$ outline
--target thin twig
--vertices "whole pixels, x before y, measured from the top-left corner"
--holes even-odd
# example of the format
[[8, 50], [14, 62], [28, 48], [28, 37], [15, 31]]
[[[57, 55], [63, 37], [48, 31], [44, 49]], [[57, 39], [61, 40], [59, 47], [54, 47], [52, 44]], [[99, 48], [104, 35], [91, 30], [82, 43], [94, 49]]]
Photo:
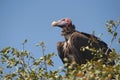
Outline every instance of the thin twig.
[[[25, 43], [27, 43], [27, 39], [25, 39], [22, 44], [23, 53], [25, 52]], [[24, 55], [25, 54], [21, 54], [21, 59], [23, 62], [22, 68], [23, 67], [25, 67]]]
[[114, 32], [112, 36], [112, 38], [109, 45], [107, 50], [106, 50], [105, 54], [107, 54], [112, 45], [113, 42], [116, 37], [114, 34], [119, 26], [120, 22], [119, 20], [118, 23], [116, 26], [113, 27], [115, 27]]
[[44, 59], [44, 63], [46, 72], [47, 72], [47, 66], [46, 61], [45, 50], [45, 45], [42, 45], [42, 51]]
[[44, 59], [43, 64], [44, 62], [45, 69], [47, 73], [47, 66], [46, 62], [45, 49], [45, 45], [43, 41], [39, 43], [41, 44], [40, 45], [42, 48], [42, 52]]

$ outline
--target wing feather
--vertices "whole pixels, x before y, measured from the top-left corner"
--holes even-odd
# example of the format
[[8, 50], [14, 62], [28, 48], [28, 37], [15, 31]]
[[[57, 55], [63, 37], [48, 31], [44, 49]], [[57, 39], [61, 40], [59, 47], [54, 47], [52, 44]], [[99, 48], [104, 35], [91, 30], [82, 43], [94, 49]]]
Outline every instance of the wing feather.
[[[59, 42], [57, 44], [57, 48], [59, 56], [61, 59], [63, 63], [65, 63], [64, 58], [68, 58], [68, 65], [71, 65], [72, 62], [76, 62], [78, 64], [85, 64], [87, 60], [89, 60], [93, 59], [94, 55], [93, 55], [91, 50], [87, 49], [83, 50], [82, 48], [89, 46], [91, 48], [95, 48], [97, 50], [104, 48], [105, 49], [103, 52], [107, 51], [106, 50], [108, 48], [106, 43], [102, 41], [98, 38], [95, 36], [93, 36], [89, 34], [81, 32], [75, 31], [77, 32], [72, 33], [69, 39], [67, 40], [69, 41]], [[92, 46], [89, 41], [91, 40], [91, 36], [96, 39], [93, 41], [92, 42]], [[104, 59], [105, 57], [107, 61], [107, 55], [104, 55]], [[114, 65], [114, 62], [113, 63]]]
[[75, 53], [73, 54], [75, 58], [77, 63], [80, 64], [86, 63], [87, 60], [90, 60], [94, 57], [91, 50], [87, 49], [89, 50], [85, 49], [87, 50], [82, 49], [88, 46], [92, 48], [95, 48], [96, 50], [104, 48], [105, 49], [104, 52], [105, 52], [107, 48], [108, 48], [106, 43], [102, 41], [100, 41], [97, 37], [93, 36], [94, 39], [95, 37], [95, 41], [92, 42], [92, 46], [89, 41], [91, 40], [91, 37], [92, 35], [85, 33], [75, 32], [71, 35], [70, 39], [72, 48], [70, 48], [75, 50], [72, 50], [72, 53]]
[[63, 48], [64, 42], [58, 42], [57, 44], [57, 48], [58, 54], [64, 64], [64, 53]]

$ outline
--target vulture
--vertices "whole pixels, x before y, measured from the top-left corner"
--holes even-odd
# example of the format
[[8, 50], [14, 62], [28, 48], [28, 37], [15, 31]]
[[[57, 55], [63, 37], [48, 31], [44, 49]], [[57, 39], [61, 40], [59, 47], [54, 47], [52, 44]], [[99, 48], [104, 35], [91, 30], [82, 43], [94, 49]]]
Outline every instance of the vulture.
[[62, 29], [61, 34], [65, 39], [65, 41], [58, 42], [57, 45], [58, 54], [60, 58], [64, 64], [67, 62], [67, 66], [69, 66], [73, 64], [77, 64], [79, 65], [84, 64], [88, 61], [92, 60], [93, 59], [98, 60], [97, 55], [96, 57], [96, 53], [98, 55], [103, 55], [100, 58], [105, 61], [104, 62], [105, 64], [109, 64], [113, 65], [114, 63], [114, 61], [108, 62], [107, 63], [108, 59], [109, 55], [108, 55], [111, 51], [111, 50], [105, 42], [101, 40], [97, 37], [92, 34], [89, 34], [84, 32], [80, 32], [75, 29], [75, 25], [73, 24], [72, 23], [71, 19], [69, 18], [63, 18], [63, 19], [55, 21], [52, 22], [52, 26], [54, 27], [58, 27]]

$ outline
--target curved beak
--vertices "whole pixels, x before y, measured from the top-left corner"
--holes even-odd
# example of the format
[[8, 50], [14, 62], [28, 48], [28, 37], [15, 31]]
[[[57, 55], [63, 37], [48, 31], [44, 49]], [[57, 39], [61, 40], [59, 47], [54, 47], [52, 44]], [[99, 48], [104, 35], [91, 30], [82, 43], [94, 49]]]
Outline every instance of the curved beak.
[[57, 21], [53, 21], [51, 25], [54, 27], [57, 26], [58, 22]]
[[61, 27], [67, 24], [65, 23], [67, 22], [59, 20], [57, 21], [53, 21], [51, 25], [54, 27], [56, 26]]

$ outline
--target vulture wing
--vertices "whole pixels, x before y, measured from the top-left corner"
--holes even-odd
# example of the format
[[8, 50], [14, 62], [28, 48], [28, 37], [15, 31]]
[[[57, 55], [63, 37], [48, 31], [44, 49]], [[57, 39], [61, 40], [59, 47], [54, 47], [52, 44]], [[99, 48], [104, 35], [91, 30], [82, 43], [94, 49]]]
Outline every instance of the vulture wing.
[[92, 37], [98, 44], [99, 42], [99, 45], [103, 46], [100, 48], [106, 47], [107, 49], [107, 44], [103, 41], [99, 40], [101, 39], [93, 35], [87, 33], [81, 32], [81, 34], [85, 35], [87, 37], [92, 40]]
[[63, 63], [65, 63], [64, 58], [65, 58], [63, 48], [65, 42], [64, 41], [62, 42], [58, 42], [57, 44], [57, 48], [58, 54]]
[[[104, 52], [106, 51], [108, 47], [107, 48], [107, 44], [99, 39], [93, 35], [91, 35], [86, 33], [75, 31], [77, 32], [74, 32], [71, 36], [69, 40], [69, 45], [70, 43], [69, 48], [70, 49], [72, 49], [70, 54], [72, 54], [73, 55], [76, 62], [76, 63], [81, 64], [86, 63], [87, 60], [90, 60], [94, 57], [91, 50], [87, 49], [84, 48], [86, 47], [93, 48], [97, 50], [101, 50], [100, 49]], [[104, 53], [104, 58], [108, 57], [107, 56], [106, 57]]]

